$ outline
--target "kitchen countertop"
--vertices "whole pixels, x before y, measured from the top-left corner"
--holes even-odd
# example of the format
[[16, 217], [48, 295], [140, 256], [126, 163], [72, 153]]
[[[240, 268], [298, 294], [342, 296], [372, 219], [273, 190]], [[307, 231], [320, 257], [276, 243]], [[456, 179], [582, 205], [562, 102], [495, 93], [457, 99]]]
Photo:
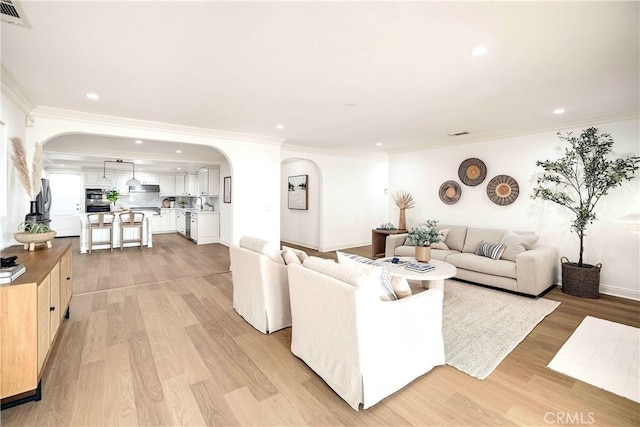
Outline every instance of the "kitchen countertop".
[[220, 212], [221, 211], [206, 210], [202, 210], [198, 208], [160, 208], [163, 210], [171, 210], [187, 212], [201, 214], [219, 214]]

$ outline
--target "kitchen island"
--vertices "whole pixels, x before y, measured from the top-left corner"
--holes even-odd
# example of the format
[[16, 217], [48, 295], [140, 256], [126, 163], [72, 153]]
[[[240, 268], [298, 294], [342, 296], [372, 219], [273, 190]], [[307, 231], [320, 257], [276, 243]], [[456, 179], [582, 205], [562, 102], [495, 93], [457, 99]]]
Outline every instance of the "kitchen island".
[[[152, 240], [153, 231], [152, 222], [159, 214], [150, 212], [145, 212], [142, 230], [142, 244], [149, 248], [153, 247]], [[93, 229], [93, 246], [92, 250], [105, 249], [109, 249], [109, 229]], [[80, 249], [80, 253], [87, 253], [89, 242], [89, 224], [87, 215], [81, 215]], [[120, 223], [119, 212], [112, 212], [115, 214], [113, 228], [113, 248], [121, 248], [120, 235]], [[125, 242], [124, 247], [139, 247], [139, 243], [126, 241], [139, 238], [139, 230], [128, 228], [124, 230], [124, 238]]]

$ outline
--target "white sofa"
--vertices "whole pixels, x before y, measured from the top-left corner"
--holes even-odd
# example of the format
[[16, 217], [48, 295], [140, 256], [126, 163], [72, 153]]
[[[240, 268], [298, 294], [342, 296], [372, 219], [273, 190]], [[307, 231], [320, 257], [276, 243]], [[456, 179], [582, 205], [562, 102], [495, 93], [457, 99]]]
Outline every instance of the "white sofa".
[[267, 334], [291, 326], [291, 314], [289, 302], [289, 290], [287, 272], [287, 267], [284, 262], [280, 250], [276, 244], [252, 237], [243, 236], [237, 245], [230, 246], [230, 260], [233, 284], [233, 307], [239, 315], [260, 332]]
[[365, 410], [445, 361], [442, 326], [443, 289], [428, 290], [394, 301], [380, 301], [380, 272], [377, 278], [351, 267], [311, 256], [301, 264], [288, 264], [292, 320], [291, 351], [312, 369], [343, 399], [356, 411], [362, 403]]
[[[431, 249], [432, 258], [453, 264], [457, 269], [456, 279], [472, 282], [534, 296], [539, 296], [555, 284], [558, 259], [558, 249], [549, 246], [535, 245], [535, 239], [531, 239], [533, 233], [515, 233], [505, 230], [478, 228], [456, 225], [437, 224], [439, 230], [448, 230], [444, 243], [448, 249]], [[414, 256], [416, 247], [405, 245], [407, 234], [388, 235], [386, 241], [385, 256]], [[500, 260], [474, 254], [481, 241], [493, 244], [503, 244], [507, 247]]]

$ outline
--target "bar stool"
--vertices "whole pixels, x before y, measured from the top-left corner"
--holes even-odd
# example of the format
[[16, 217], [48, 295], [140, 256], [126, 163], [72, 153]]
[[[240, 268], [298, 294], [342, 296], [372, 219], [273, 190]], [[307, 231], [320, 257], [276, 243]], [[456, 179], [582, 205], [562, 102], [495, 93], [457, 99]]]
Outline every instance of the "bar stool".
[[[129, 212], [127, 213], [122, 213], [119, 215], [120, 219], [120, 240], [121, 244], [120, 249], [122, 251], [125, 243], [139, 242], [141, 250], [143, 247], [143, 230], [144, 214], [140, 212]], [[131, 229], [134, 228], [139, 228], [139, 239], [134, 239], [124, 240], [124, 232], [125, 228]]]
[[96, 230], [109, 229], [109, 241], [94, 242], [97, 244], [105, 244], [109, 242], [111, 253], [113, 249], [113, 224], [115, 217], [115, 215], [111, 213], [93, 213], [87, 215], [89, 226], [89, 240], [88, 253], [91, 254], [92, 253], [93, 239], [93, 231]]

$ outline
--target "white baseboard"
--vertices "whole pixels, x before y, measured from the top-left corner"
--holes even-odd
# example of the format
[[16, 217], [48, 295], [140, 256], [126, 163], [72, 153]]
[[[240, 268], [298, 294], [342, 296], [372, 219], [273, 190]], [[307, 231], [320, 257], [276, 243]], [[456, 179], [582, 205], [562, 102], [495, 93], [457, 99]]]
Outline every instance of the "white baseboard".
[[320, 250], [316, 247], [314, 247], [308, 244], [308, 243], [291, 240], [284, 240], [284, 239], [280, 241], [286, 246], [287, 243], [290, 244], [303, 247], [308, 248], [315, 250]]
[[368, 240], [369, 241], [354, 242], [331, 246], [325, 247], [324, 247], [318, 251], [322, 252], [327, 252], [345, 249], [350, 248], [368, 246], [372, 243]]
[[[640, 291], [609, 285], [603, 284], [601, 283], [599, 287], [599, 292], [602, 294], [618, 297], [635, 300], [640, 300]], [[558, 277], [556, 281], [557, 286], [562, 287], [561, 277]]]

